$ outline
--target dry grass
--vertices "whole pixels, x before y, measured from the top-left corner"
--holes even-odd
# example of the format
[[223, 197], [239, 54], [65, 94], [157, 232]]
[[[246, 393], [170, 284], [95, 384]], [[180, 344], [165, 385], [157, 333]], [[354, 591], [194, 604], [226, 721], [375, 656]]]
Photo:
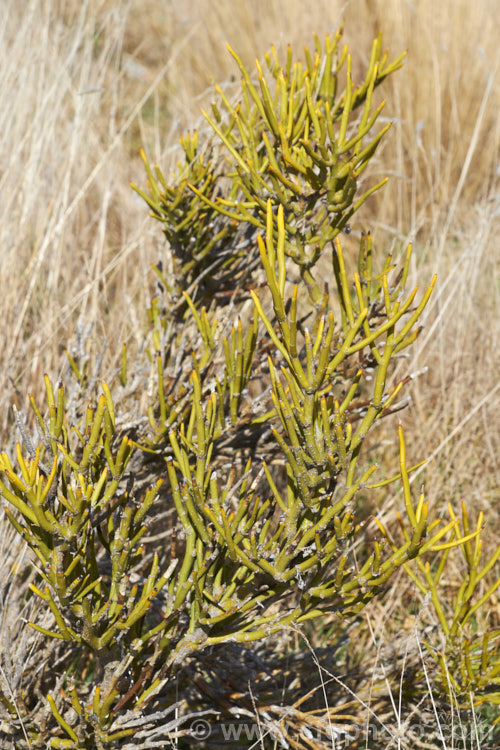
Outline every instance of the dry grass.
[[388, 186], [365, 207], [353, 225], [353, 239], [362, 228], [373, 228], [379, 245], [399, 247], [411, 239], [416, 248], [413, 276], [425, 279], [437, 271], [439, 284], [427, 315], [427, 325], [411, 362], [401, 366], [411, 371], [427, 365], [430, 371], [413, 386], [413, 405], [405, 415], [410, 457], [433, 456], [424, 473], [428, 498], [434, 503], [467, 501], [475, 511], [485, 510], [492, 526], [488, 537], [493, 544], [500, 505], [500, 274], [497, 241], [500, 218], [500, 85], [498, 31], [499, 0], [419, 0], [353, 0], [346, 2], [319, 0], [307, 9], [305, 3], [276, 0], [197, 0], [170, 4], [149, 0], [27, 1], [5, 0], [2, 7], [0, 107], [0, 245], [3, 289], [1, 299], [0, 431], [5, 444], [11, 433], [10, 403], [26, 408], [26, 393], [39, 391], [44, 370], [57, 377], [64, 367], [63, 352], [74, 334], [78, 317], [94, 327], [89, 342], [94, 354], [108, 337], [103, 372], [113, 369], [123, 342], [139, 347], [143, 316], [152, 281], [149, 266], [157, 257], [161, 235], [127, 182], [144, 182], [137, 148], [144, 144], [149, 156], [167, 166], [173, 160], [177, 135], [196, 124], [203, 130], [198, 111], [211, 100], [210, 85], [214, 80], [229, 87], [237, 71], [224, 46], [228, 41], [248, 63], [274, 43], [278, 46], [310, 44], [313, 31], [321, 36], [342, 24], [356, 63], [364, 63], [373, 37], [381, 28], [393, 56], [407, 48], [407, 65], [388, 85], [386, 114], [395, 126], [372, 171], [392, 175]]

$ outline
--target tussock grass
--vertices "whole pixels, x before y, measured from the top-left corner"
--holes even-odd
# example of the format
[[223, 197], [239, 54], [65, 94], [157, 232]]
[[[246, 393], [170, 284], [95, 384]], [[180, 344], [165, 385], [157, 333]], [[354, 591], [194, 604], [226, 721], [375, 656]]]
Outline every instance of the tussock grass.
[[[414, 381], [412, 406], [403, 414], [409, 453], [415, 461], [428, 455], [432, 459], [413, 481], [425, 481], [427, 498], [435, 504], [468, 502], [474, 516], [483, 509], [492, 532], [484, 537], [494, 544], [500, 505], [500, 273], [497, 241], [500, 224], [500, 50], [498, 46], [498, 0], [442, 0], [353, 0], [346, 2], [319, 0], [308, 8], [301, 2], [227, 0], [164, 4], [151, 0], [105, 1], [5, 0], [0, 35], [0, 239], [2, 294], [0, 298], [0, 429], [4, 445], [13, 438], [11, 403], [25, 410], [27, 392], [40, 392], [44, 370], [57, 377], [65, 368], [64, 348], [74, 342], [78, 319], [93, 327], [88, 339], [91, 357], [97, 357], [104, 337], [108, 339], [101, 372], [114, 370], [124, 341], [134, 350], [141, 348], [141, 322], [153, 280], [149, 265], [157, 259], [162, 237], [127, 182], [144, 182], [139, 146], [166, 168], [175, 161], [176, 137], [190, 127], [207, 128], [198, 112], [212, 100], [211, 83], [217, 82], [229, 91], [237, 71], [224, 46], [228, 41], [248, 64], [271, 46], [312, 44], [312, 32], [323, 35], [343, 24], [350, 49], [360, 51], [355, 64], [364, 64], [374, 34], [383, 28], [385, 43], [394, 55], [407, 48], [407, 65], [390, 81], [386, 116], [395, 122], [371, 178], [389, 173], [389, 184], [365, 205], [345, 244], [355, 242], [362, 229], [373, 229], [377, 244], [397, 250], [412, 239], [420, 279], [438, 272], [438, 288], [426, 314], [426, 327], [411, 360], [400, 363], [403, 372], [415, 372], [427, 365], [428, 372]], [[400, 622], [412, 591], [395, 583], [389, 597], [371, 610], [374, 631], [389, 628], [388, 607]], [[387, 421], [385, 443], [396, 442], [396, 423]]]

